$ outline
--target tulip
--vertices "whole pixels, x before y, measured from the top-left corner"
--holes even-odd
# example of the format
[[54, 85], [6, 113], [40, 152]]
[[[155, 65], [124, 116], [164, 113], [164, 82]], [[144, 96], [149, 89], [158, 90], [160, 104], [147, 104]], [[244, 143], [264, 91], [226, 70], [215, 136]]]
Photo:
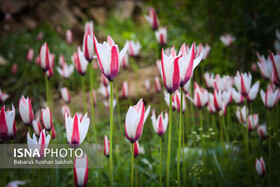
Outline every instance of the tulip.
[[11, 69], [11, 73], [15, 75], [17, 72], [18, 67], [17, 63], [13, 63]]
[[197, 83], [195, 83], [194, 95], [193, 100], [191, 97], [187, 96], [187, 98], [193, 102], [196, 107], [200, 109], [201, 108], [205, 106], [207, 104], [208, 100], [208, 93], [206, 89], [199, 87]]
[[58, 67], [57, 68], [58, 73], [64, 78], [66, 78], [66, 79], [70, 77], [72, 74], [74, 70], [74, 66], [73, 64], [69, 65], [65, 63], [65, 64], [62, 65], [62, 68]]
[[52, 77], [53, 73], [53, 68], [49, 68], [46, 73], [47, 73], [48, 80], [49, 79]]
[[48, 46], [46, 42], [41, 46], [40, 51], [40, 65], [44, 72], [45, 70], [45, 72], [49, 69], [50, 65], [50, 62], [51, 58]]
[[106, 135], [104, 137], [104, 155], [109, 158], [109, 156], [110, 150], [109, 152], [110, 147], [110, 143]]
[[136, 143], [135, 141], [133, 148], [134, 146], [134, 158], [136, 158], [139, 154], [139, 144], [137, 140]]
[[153, 127], [156, 133], [161, 137], [166, 132], [168, 124], [168, 114], [169, 113], [165, 112], [165, 116], [164, 117], [162, 112], [156, 119], [155, 112], [153, 109], [151, 118], [153, 126]]
[[237, 107], [236, 114], [237, 117], [240, 124], [246, 124], [247, 115], [248, 113], [248, 108], [247, 110], [246, 106], [243, 106], [240, 110], [240, 107]]
[[226, 91], [223, 91], [222, 94], [222, 98], [226, 105], [232, 104], [231, 103], [233, 99], [233, 93], [232, 88], [230, 88]]
[[122, 88], [122, 96], [123, 98], [127, 98], [129, 95], [129, 89], [127, 81], [123, 81]]
[[234, 89], [232, 89], [232, 95], [233, 99], [236, 103], [236, 104], [240, 105], [244, 103], [244, 98], [240, 92], [238, 92]]
[[222, 109], [223, 103], [222, 92], [220, 91], [214, 90], [214, 95], [213, 93], [214, 99], [214, 105], [216, 110], [219, 111]]
[[172, 104], [179, 113], [181, 108], [182, 105], [182, 111], [183, 112], [185, 112], [186, 108], [186, 104], [184, 99], [183, 100], [183, 102], [181, 106], [181, 97], [182, 98], [185, 98], [180, 95], [184, 93], [180, 92], [177, 90], [173, 95]]
[[210, 89], [210, 88], [214, 88], [214, 74], [209, 74], [211, 73], [207, 72], [204, 74], [204, 78], [206, 86], [206, 87]]
[[5, 105], [1, 108], [0, 117], [0, 138], [4, 141], [13, 138], [16, 134], [17, 131], [15, 123], [15, 114], [16, 112], [14, 107], [12, 104], [12, 110], [9, 110], [5, 111]]
[[128, 111], [126, 115], [125, 124], [125, 133], [128, 140], [132, 143], [136, 142], [141, 136], [143, 131], [144, 122], [145, 122], [150, 110], [150, 105], [145, 111], [145, 106], [143, 100], [144, 99], [140, 99], [138, 103], [136, 105], [132, 106], [130, 106]]
[[190, 87], [191, 81], [189, 81], [182, 87], [184, 88], [182, 88], [184, 93], [187, 95], [188, 95], [190, 91]]
[[73, 35], [71, 30], [69, 28], [66, 32], [66, 40], [68, 44], [72, 44], [73, 40]]
[[5, 186], [8, 187], [18, 187], [20, 185], [26, 185], [27, 181], [23, 181], [15, 180], [10, 182]]
[[55, 139], [56, 135], [56, 132], [54, 127], [53, 125], [51, 130], [52, 138], [53, 139]]
[[218, 73], [213, 81], [214, 89], [218, 90], [224, 92], [222, 91], [227, 91], [228, 89], [232, 87], [233, 82], [231, 77], [230, 76], [226, 76], [220, 77], [220, 76]]
[[33, 112], [31, 102], [27, 96], [26, 100], [23, 95], [22, 97], [19, 101], [19, 112], [22, 120], [26, 125], [31, 124], [33, 120], [33, 115], [34, 117]]
[[109, 81], [102, 73], [101, 76], [101, 80], [102, 84], [106, 87], [109, 85]]
[[264, 125], [259, 125], [257, 128], [257, 132], [260, 138], [261, 137], [263, 139], [265, 139], [267, 136], [267, 129], [266, 124], [262, 124]]
[[41, 124], [39, 119], [38, 118], [35, 120], [33, 120], [32, 124], [34, 132], [37, 137], [39, 137], [42, 130]]
[[257, 114], [251, 114], [253, 115], [249, 115], [248, 118], [248, 130], [251, 131], [254, 129], [256, 129], [258, 125], [259, 119], [259, 115]]
[[155, 89], [157, 93], [160, 93], [162, 89], [161, 83], [158, 77], [155, 77], [154, 79], [155, 85]]
[[5, 93], [7, 92], [2, 92], [0, 88], [0, 104], [4, 103], [9, 97], [9, 94]]
[[229, 46], [236, 40], [236, 37], [235, 37], [230, 34], [225, 34], [221, 36], [220, 35], [220, 39], [224, 45], [228, 47]]
[[214, 114], [216, 111], [216, 109], [214, 105], [214, 97], [212, 93], [209, 93], [208, 96], [207, 110], [212, 114]]
[[28, 49], [27, 57], [27, 61], [30, 62], [32, 61], [34, 54], [34, 50], [31, 48]]
[[79, 46], [78, 49], [75, 62], [74, 64], [77, 71], [80, 75], [85, 75], [87, 68], [88, 62], [84, 56], [83, 52], [81, 50]]
[[65, 115], [65, 125], [67, 137], [68, 144], [73, 148], [75, 148], [79, 146], [84, 140], [86, 136], [89, 126], [90, 121], [88, 117], [87, 119], [87, 112], [83, 118], [80, 118], [77, 113], [74, 117], [75, 118], [71, 118], [71, 116], [69, 116]]
[[256, 53], [258, 58], [259, 62], [257, 62], [257, 64], [260, 70], [262, 77], [267, 80], [271, 78], [273, 67], [272, 61], [269, 56], [267, 59], [262, 55], [261, 57], [258, 52]]
[[73, 167], [74, 173], [74, 182], [76, 187], [85, 187], [87, 185], [88, 179], [88, 160], [87, 155], [85, 155], [81, 157], [75, 157], [74, 162], [74, 169]]
[[150, 8], [148, 17], [146, 14], [145, 18], [149, 23], [154, 31], [158, 29], [159, 23], [159, 22], [156, 12], [154, 8]]
[[38, 140], [34, 132], [33, 137], [32, 139], [30, 136], [28, 131], [27, 136], [27, 145], [29, 149], [33, 152], [36, 150], [40, 153], [39, 157], [36, 157], [37, 159], [42, 158], [44, 154], [44, 150], [47, 149], [50, 141], [50, 135], [48, 135], [46, 136], [45, 130], [42, 130], [40, 134], [40, 136]]
[[161, 74], [161, 60], [157, 60], [156, 63], [156, 67], [159, 74]]
[[[168, 92], [164, 91], [164, 98], [166, 102], [167, 105], [170, 106], [170, 94]], [[175, 98], [173, 94], [172, 96], [171, 103], [172, 110], [176, 110], [176, 107], [174, 103]]]
[[247, 96], [249, 92], [251, 87], [252, 77], [250, 73], [246, 74], [248, 73], [241, 73], [237, 72], [235, 78], [234, 76], [234, 81], [235, 85], [237, 88], [240, 93], [241, 91], [241, 93], [244, 97], [248, 97]]
[[61, 109], [63, 117], [66, 115], [69, 116], [71, 116], [71, 112], [69, 107], [66, 105], [62, 106], [62, 109]]
[[107, 41], [102, 44], [98, 43], [97, 39], [94, 36], [94, 46], [99, 66], [102, 72], [107, 78], [109, 81], [113, 81], [113, 80], [117, 75], [118, 74], [121, 62], [128, 48], [127, 42], [123, 49], [119, 52], [119, 49], [110, 36], [109, 35]]
[[256, 158], [255, 167], [256, 171], [259, 176], [262, 177], [265, 175], [265, 163], [262, 157], [259, 159], [261, 160], [257, 159]]
[[123, 57], [121, 61], [121, 65], [124, 69], [128, 67], [129, 63], [129, 60], [127, 52]]
[[100, 88], [98, 89], [99, 93], [101, 93], [104, 98], [107, 99], [109, 98], [110, 94], [110, 85], [106, 86], [105, 86], [102, 84], [100, 84]]
[[258, 70], [257, 65], [254, 61], [252, 64], [251, 62], [251, 71], [255, 73], [256, 71], [257, 73], [257, 68]]
[[176, 56], [176, 54], [174, 48], [174, 46], [171, 50], [171, 55], [169, 56], [165, 55], [164, 51], [162, 48], [161, 70], [161, 74], [163, 81], [164, 84], [167, 90], [170, 94], [174, 93], [178, 88], [180, 84], [180, 76], [179, 63], [179, 59], [183, 56]]
[[[226, 102], [222, 101], [222, 106], [220, 111], [219, 112], [220, 116], [225, 116], [227, 112], [227, 107]], [[225, 128], [224, 126], [223, 128]], [[223, 123], [223, 125], [224, 125], [224, 124]]]
[[50, 131], [53, 126], [52, 121], [52, 117], [51, 112], [49, 107], [45, 107], [47, 108], [41, 110], [41, 120], [43, 127], [47, 130], [45, 131]]
[[85, 59], [90, 63], [92, 60], [94, 55], [93, 40], [93, 34], [92, 34], [89, 32], [85, 32], [83, 40], [83, 51]]
[[60, 55], [59, 58], [59, 64], [62, 68], [65, 63], [66, 65], [66, 63], [65, 59], [63, 55]]
[[39, 32], [37, 35], [36, 39], [39, 41], [43, 39], [43, 32]]
[[67, 88], [65, 87], [61, 88], [60, 90], [62, 98], [64, 101], [64, 102], [69, 103], [71, 102], [71, 99], [70, 94]]
[[92, 97], [93, 103], [92, 101], [93, 106], [96, 106], [96, 93], [94, 89], [92, 91]]
[[[105, 107], [105, 108], [110, 109], [110, 103], [106, 100], [104, 100], [103, 103]], [[114, 98], [113, 100], [113, 109], [114, 109], [117, 103], [117, 102]]]
[[247, 96], [247, 100], [251, 102], [255, 99], [259, 91], [260, 86], [260, 82], [258, 80], [251, 88]]
[[160, 45], [165, 46], [167, 42], [167, 27], [161, 27], [158, 29], [159, 30], [155, 32], [155, 35], [157, 40]]
[[180, 86], [183, 87], [189, 80], [192, 77], [193, 73], [193, 72], [196, 67], [200, 62], [203, 56], [203, 53], [200, 53], [200, 56], [197, 58], [195, 58], [194, 50], [195, 46], [194, 42], [188, 54], [184, 43], [181, 47], [179, 55], [180, 54], [182, 54], [182, 56], [179, 60], [180, 79]]
[[279, 54], [273, 55], [273, 53], [270, 53], [270, 56], [272, 60], [273, 68], [273, 81], [275, 85], [280, 86], [280, 56]]
[[266, 94], [261, 88], [260, 96], [261, 94], [261, 98], [264, 104], [267, 108], [271, 110], [276, 104], [278, 100], [280, 92], [279, 89], [278, 89], [274, 91], [273, 90], [272, 88], [268, 88], [266, 92]]
[[150, 81], [149, 79], [145, 79], [144, 84], [146, 90], [149, 91], [151, 86]]
[[85, 25], [84, 30], [85, 28], [84, 33], [89, 33], [92, 37], [94, 33], [94, 26], [93, 21], [89, 21], [85, 23]]
[[135, 42], [133, 41], [129, 41], [128, 44], [129, 47], [128, 48], [129, 55], [133, 57], [138, 56], [139, 52], [141, 48], [141, 45], [139, 41]]
[[205, 47], [203, 47], [202, 51], [204, 55], [203, 56], [203, 60], [205, 60], [208, 56], [211, 49], [211, 47], [207, 44], [206, 43]]

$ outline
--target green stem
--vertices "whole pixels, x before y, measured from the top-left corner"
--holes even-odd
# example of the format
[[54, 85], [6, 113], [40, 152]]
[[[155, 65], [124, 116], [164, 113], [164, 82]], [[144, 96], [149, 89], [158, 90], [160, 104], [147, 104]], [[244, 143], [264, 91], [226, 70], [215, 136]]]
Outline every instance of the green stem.
[[113, 145], [112, 147], [113, 143], [113, 81], [110, 81], [110, 158], [109, 156], [110, 163], [109, 161], [110, 167], [110, 186], [112, 187], [113, 185]]
[[177, 186], [179, 187], [180, 185], [180, 162], [181, 146], [181, 137], [182, 131], [181, 133], [182, 129], [181, 131], [182, 127], [182, 116], [183, 100], [183, 90], [181, 87], [181, 91], [180, 106], [180, 119], [179, 124], [178, 139], [178, 147], [177, 162], [177, 183], [178, 181]]
[[133, 175], [134, 165], [133, 167], [134, 161], [134, 143], [132, 143], [131, 146], [131, 187], [133, 187]]
[[248, 117], [247, 110], [247, 100], [245, 97], [245, 106], [246, 108], [245, 113], [246, 121], [245, 132], [245, 136], [246, 150], [249, 155], [249, 151], [248, 138], [248, 122], [247, 115]]
[[93, 133], [95, 141], [96, 146], [97, 144], [97, 137], [95, 123], [94, 119], [95, 119], [94, 111], [94, 107], [93, 92], [92, 94], [93, 88], [93, 69], [90, 65], [90, 71], [89, 69], [90, 73], [90, 92], [91, 96], [90, 94], [91, 98], [91, 116], [92, 120], [91, 118], [92, 121]]
[[204, 161], [204, 144], [203, 129], [203, 120], [202, 113], [202, 109], [199, 110], [200, 116], [200, 124], [201, 134], [200, 132], [201, 136], [201, 141], [202, 147], [201, 145], [202, 149], [202, 157]]
[[229, 139], [225, 125], [225, 118], [226, 117], [222, 116], [223, 128], [226, 139], [226, 140], [229, 144]]
[[[232, 127], [230, 115], [231, 113], [230, 107], [229, 105], [227, 108], [227, 126], [230, 130]], [[232, 131], [229, 131], [229, 138], [231, 134], [230, 132]]]
[[[186, 172], [185, 157], [186, 159], [185, 154], [185, 142], [186, 138], [185, 137], [185, 133], [188, 134], [188, 127], [186, 123], [188, 122], [188, 118], [187, 107], [187, 103], [186, 105], [185, 118], [184, 122], [186, 122], [182, 125], [184, 125], [183, 128], [182, 136], [183, 156], [183, 178], [184, 186], [186, 186], [186, 180], [185, 175], [186, 177]], [[186, 127], [186, 132], [185, 130]]]
[[222, 144], [223, 140], [223, 135], [222, 122], [221, 118], [218, 113], [219, 120], [220, 132], [220, 141]]
[[84, 114], [87, 112], [86, 103], [85, 87], [85, 80], [84, 76], [81, 76], [81, 80], [83, 93], [83, 100]]
[[168, 138], [168, 150], [167, 157], [166, 172], [166, 183], [167, 187], [169, 187], [169, 176], [170, 162], [171, 146], [171, 141], [172, 125], [172, 94], [170, 94], [169, 107], [169, 125], [168, 129], [169, 127]]
[[162, 137], [160, 137], [160, 186], [163, 187], [162, 178]]
[[46, 72], [45, 74], [45, 82], [46, 90], [46, 94], [47, 106], [49, 106], [49, 98], [48, 85], [48, 77]]

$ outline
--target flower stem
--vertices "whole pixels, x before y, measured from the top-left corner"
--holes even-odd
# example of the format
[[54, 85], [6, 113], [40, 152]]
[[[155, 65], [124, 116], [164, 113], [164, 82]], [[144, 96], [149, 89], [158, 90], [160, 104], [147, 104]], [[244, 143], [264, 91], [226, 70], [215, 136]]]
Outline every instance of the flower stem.
[[200, 116], [200, 122], [201, 136], [201, 143], [202, 147], [201, 145], [202, 149], [202, 157], [204, 161], [204, 144], [203, 129], [203, 120], [202, 113], [202, 109], [199, 110]]
[[83, 100], [84, 114], [87, 112], [86, 103], [85, 87], [85, 81], [84, 76], [81, 76], [81, 80], [83, 93]]
[[218, 113], [219, 120], [220, 132], [220, 141], [222, 144], [223, 140], [223, 135], [222, 122], [221, 118]]
[[167, 158], [166, 173], [166, 183], [167, 187], [169, 187], [169, 176], [170, 162], [171, 146], [171, 141], [172, 125], [172, 94], [170, 94], [169, 109], [169, 125], [168, 129], [169, 127], [168, 138], [168, 149]]
[[48, 77], [46, 72], [45, 74], [45, 82], [46, 90], [46, 94], [47, 106], [49, 106], [49, 97], [48, 84]]
[[246, 107], [245, 114], [246, 121], [245, 132], [245, 141], [246, 151], [249, 155], [248, 137], [248, 122], [247, 115], [248, 117], [247, 110], [247, 99], [245, 99], [245, 109]]
[[[186, 159], [185, 154], [185, 140], [187, 140], [188, 136], [187, 138], [188, 130], [188, 116], [187, 103], [186, 105], [185, 118], [184, 123], [185, 121], [183, 128], [183, 133], [182, 131], [183, 137], [182, 135], [183, 151], [183, 176], [184, 186], [188, 185], [186, 183], [186, 172], [185, 157]], [[185, 136], [186, 134], [186, 138]], [[186, 142], [187, 144], [187, 141]]]
[[162, 187], [163, 186], [162, 179], [162, 137], [160, 137], [160, 186]]
[[179, 187], [180, 185], [180, 162], [181, 146], [181, 137], [182, 131], [181, 133], [182, 129], [181, 131], [182, 127], [182, 116], [183, 100], [183, 90], [181, 87], [181, 91], [180, 106], [180, 119], [179, 124], [178, 139], [178, 148], [177, 163], [177, 186]]
[[134, 161], [134, 143], [132, 143], [131, 146], [131, 187], [133, 187], [133, 175], [134, 165], [133, 167]]
[[222, 116], [222, 123], [223, 121], [222, 125], [223, 123], [223, 128], [226, 139], [226, 140], [229, 144], [229, 139], [225, 125], [225, 118], [226, 117]]
[[112, 147], [113, 143], [113, 81], [110, 81], [110, 158], [109, 156], [110, 163], [109, 161], [110, 169], [110, 186], [112, 187], [113, 185], [113, 145]]
[[96, 147], [97, 145], [97, 137], [95, 124], [94, 117], [95, 119], [94, 114], [94, 100], [92, 90], [93, 92], [93, 69], [90, 65], [90, 88], [91, 104], [91, 119], [92, 117], [91, 122], [92, 120], [93, 133], [95, 141]]

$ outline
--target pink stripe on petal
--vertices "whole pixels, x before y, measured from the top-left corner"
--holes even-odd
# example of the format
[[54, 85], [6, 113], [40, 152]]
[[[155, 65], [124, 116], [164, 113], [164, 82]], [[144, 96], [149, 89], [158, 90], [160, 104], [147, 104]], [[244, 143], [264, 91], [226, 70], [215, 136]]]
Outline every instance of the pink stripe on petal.
[[103, 65], [102, 64], [103, 62], [101, 60], [97, 46], [96, 42], [97, 43], [98, 42], [96, 38], [95, 37], [94, 35], [94, 46], [96, 54], [98, 61], [98, 63], [102, 72], [104, 72]]
[[139, 122], [137, 126], [137, 128], [135, 136], [134, 141], [133, 143], [138, 140], [141, 136], [143, 129], [144, 121], [145, 111], [145, 107], [143, 103], [142, 107], [141, 114]]
[[79, 122], [78, 115], [76, 114], [73, 121], [73, 129], [72, 133], [71, 140], [70, 144], [72, 145], [75, 144], [79, 144], [80, 139], [79, 126]]
[[33, 119], [33, 111], [30, 99], [28, 99], [29, 109], [29, 123], [32, 123]]
[[162, 113], [159, 118], [158, 129], [158, 135], [161, 136], [164, 134], [164, 129], [163, 124]]
[[1, 139], [6, 140], [8, 137], [8, 131], [6, 119], [5, 112], [5, 107], [4, 105], [1, 109], [0, 118], [0, 135]]
[[112, 81], [116, 76], [119, 70], [119, 65], [118, 52], [116, 46], [113, 46], [111, 50], [111, 60], [110, 69], [111, 71], [110, 74], [111, 72], [110, 77], [110, 81]]

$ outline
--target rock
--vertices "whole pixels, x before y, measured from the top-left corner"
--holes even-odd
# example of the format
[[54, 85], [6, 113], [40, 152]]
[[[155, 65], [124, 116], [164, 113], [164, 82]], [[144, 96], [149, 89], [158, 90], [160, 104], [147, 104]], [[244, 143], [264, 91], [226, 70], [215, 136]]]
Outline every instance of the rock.
[[23, 24], [24, 24], [27, 29], [35, 29], [37, 25], [36, 21], [33, 19], [29, 17], [22, 17], [22, 19], [21, 19]]
[[99, 7], [95, 8], [90, 8], [89, 11], [90, 17], [92, 18], [100, 24], [103, 25], [105, 22], [107, 14], [106, 13], [106, 9], [103, 7]]
[[115, 6], [115, 8], [114, 15], [118, 17], [119, 19], [123, 20], [131, 17], [133, 13], [135, 6], [135, 2], [133, 1], [118, 1]]

